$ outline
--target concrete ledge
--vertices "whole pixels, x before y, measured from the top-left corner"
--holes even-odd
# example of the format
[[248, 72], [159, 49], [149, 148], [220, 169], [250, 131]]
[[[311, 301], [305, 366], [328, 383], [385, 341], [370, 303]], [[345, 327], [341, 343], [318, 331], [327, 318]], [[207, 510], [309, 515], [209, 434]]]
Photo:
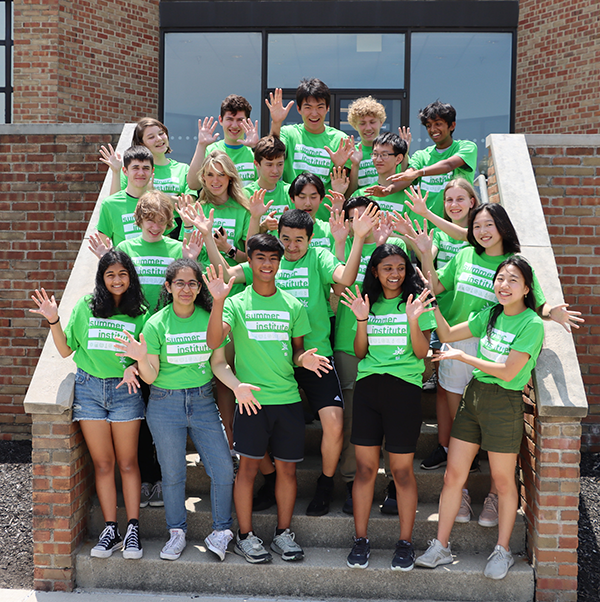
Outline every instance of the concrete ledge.
[[39, 124], [6, 124], [0, 125], [0, 135], [88, 135], [117, 134], [121, 133], [124, 127], [122, 123], [110, 124], [91, 124], [87, 123], [73, 124], [67, 123], [61, 124], [57, 123]]
[[525, 134], [526, 142], [528, 146], [547, 147], [590, 147], [600, 147], [600, 134]]

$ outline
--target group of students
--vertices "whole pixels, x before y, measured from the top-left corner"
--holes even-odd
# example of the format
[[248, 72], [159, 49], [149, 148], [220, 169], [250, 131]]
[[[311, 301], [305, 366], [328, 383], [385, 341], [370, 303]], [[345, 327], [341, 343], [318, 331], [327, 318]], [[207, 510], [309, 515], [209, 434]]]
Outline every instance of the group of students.
[[[347, 115], [362, 143], [325, 124], [331, 96], [323, 81], [302, 80], [295, 98], [302, 125], [282, 125], [293, 103], [284, 106], [280, 88], [270, 95], [271, 133], [260, 140], [248, 101], [234, 94], [224, 100], [218, 120], [225, 138], [218, 142], [213, 118], [199, 120], [197, 149], [189, 167], [169, 159], [168, 128], [150, 117], [137, 123], [133, 146], [120, 157], [111, 147], [101, 149], [102, 160], [113, 172], [112, 194], [101, 203], [97, 234], [90, 238], [90, 248], [99, 258], [94, 291], [78, 301], [63, 331], [55, 298], [42, 289], [32, 296], [37, 312], [47, 319], [58, 350], [65, 357], [73, 353], [77, 368], [72, 420], [79, 421], [95, 468], [96, 488], [106, 525], [90, 554], [104, 559], [122, 547], [124, 558], [142, 558], [138, 508], [163, 505], [170, 536], [159, 556], [175, 561], [186, 547], [186, 441], [189, 433], [210, 479], [213, 532], [205, 538], [206, 547], [224, 561], [229, 542], [250, 563], [264, 563], [273, 558], [253, 529], [252, 512], [277, 504], [277, 524], [270, 548], [285, 561], [301, 560], [305, 554], [291, 529], [296, 493], [296, 465], [303, 460], [305, 416], [299, 388], [322, 425], [322, 470], [306, 514], [320, 517], [329, 511], [337, 465], [348, 488], [343, 510], [354, 515], [355, 536], [347, 565], [365, 569], [369, 559], [368, 523], [383, 443], [391, 480], [386, 507], [399, 515], [400, 532], [390, 567], [408, 572], [415, 565], [432, 568], [452, 561], [449, 538], [454, 520], [470, 520], [470, 499], [464, 486], [479, 448], [488, 452], [499, 525], [498, 542], [484, 570], [488, 578], [503, 579], [513, 562], [508, 544], [518, 505], [514, 470], [523, 430], [522, 392], [540, 352], [544, 333], [541, 317], [555, 320], [569, 330], [583, 320], [565, 305], [549, 307], [527, 261], [519, 255], [519, 238], [502, 206], [478, 203], [472, 184], [477, 152], [474, 143], [453, 140], [456, 112], [437, 100], [419, 113], [434, 145], [409, 157], [410, 130], [380, 133], [386, 119], [384, 107], [371, 97], [355, 100]], [[412, 539], [418, 496], [412, 463], [421, 427], [421, 386], [430, 346], [440, 367], [437, 405], [440, 447], [425, 469], [447, 464], [437, 536], [423, 555], [416, 559]], [[115, 461], [121, 471], [128, 526], [122, 539], [116, 520]], [[253, 484], [260, 471], [265, 483], [255, 497]], [[239, 529], [231, 533], [233, 500]], [[330, 302], [338, 297], [337, 314]]]

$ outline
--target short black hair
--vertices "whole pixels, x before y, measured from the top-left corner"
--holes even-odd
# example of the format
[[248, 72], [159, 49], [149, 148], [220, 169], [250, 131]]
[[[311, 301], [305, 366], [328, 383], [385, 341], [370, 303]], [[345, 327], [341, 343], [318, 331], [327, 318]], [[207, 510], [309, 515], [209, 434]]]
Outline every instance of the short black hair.
[[392, 147], [395, 156], [401, 155], [406, 155], [407, 151], [407, 145], [406, 141], [401, 138], [398, 134], [391, 132], [386, 132], [378, 135], [374, 140], [372, 146], [373, 150], [375, 146], [384, 145], [388, 145]]
[[307, 184], [311, 184], [315, 186], [322, 201], [325, 196], [325, 188], [323, 182], [317, 175], [307, 172], [303, 172], [294, 179], [290, 185], [288, 193], [291, 199], [300, 194]]
[[284, 247], [280, 240], [276, 237], [267, 233], [260, 233], [249, 238], [247, 242], [247, 255], [250, 259], [255, 251], [270, 252], [278, 253], [280, 260], [284, 253]]
[[286, 151], [285, 144], [281, 141], [279, 137], [272, 135], [268, 135], [259, 140], [254, 149], [254, 159], [259, 165], [263, 159], [270, 161], [272, 161], [281, 157], [285, 157]]
[[304, 211], [297, 209], [290, 210], [283, 213], [280, 218], [278, 228], [278, 232], [281, 233], [282, 227], [289, 227], [289, 228], [305, 230], [308, 238], [312, 237], [314, 226], [314, 222], [310, 215]]
[[486, 250], [476, 240], [473, 233], [473, 226], [476, 216], [481, 212], [485, 210], [490, 214], [502, 239], [503, 245], [503, 254], [514, 253], [519, 253], [521, 249], [517, 233], [504, 207], [497, 203], [485, 203], [471, 209], [469, 215], [467, 238], [469, 242], [475, 249], [479, 256]]
[[139, 145], [130, 147], [124, 152], [123, 159], [123, 164], [126, 169], [129, 166], [133, 160], [142, 161], [149, 161], [152, 167], [154, 167], [154, 161], [153, 156], [151, 152], [148, 148], [144, 146]]
[[328, 86], [320, 80], [316, 78], [303, 78], [301, 81], [296, 91], [296, 105], [301, 108], [304, 101], [311, 97], [315, 98], [317, 100], [324, 100], [327, 108], [329, 108], [331, 96]]
[[456, 120], [456, 109], [451, 105], [446, 103], [442, 103], [439, 99], [432, 103], [431, 103], [419, 111], [419, 115], [422, 125], [426, 126], [427, 120], [438, 117], [444, 120], [450, 127]]
[[345, 219], [349, 219], [351, 210], [360, 207], [367, 207], [371, 205], [375, 206], [380, 211], [380, 206], [376, 201], [365, 196], [355, 196], [357, 197], [352, 197], [344, 201], [342, 208], [342, 213]]

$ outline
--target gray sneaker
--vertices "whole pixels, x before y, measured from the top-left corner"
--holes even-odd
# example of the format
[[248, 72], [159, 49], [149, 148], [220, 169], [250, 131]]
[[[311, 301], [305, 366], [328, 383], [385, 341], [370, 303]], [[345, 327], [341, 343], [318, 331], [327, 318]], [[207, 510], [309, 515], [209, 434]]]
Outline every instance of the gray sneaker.
[[275, 535], [271, 544], [271, 550], [281, 556], [282, 560], [289, 561], [300, 560], [304, 558], [304, 554], [303, 550], [295, 541], [295, 534], [289, 531], [291, 529], [286, 529], [281, 535]]
[[150, 499], [152, 495], [152, 485], [146, 481], [141, 484], [140, 508], [145, 508], [149, 503]]
[[164, 503], [162, 489], [162, 481], [157, 481], [152, 488], [151, 496], [149, 500], [149, 505], [152, 507], [163, 507]]
[[502, 545], [496, 545], [492, 554], [488, 557], [488, 561], [484, 573], [486, 577], [497, 580], [502, 579], [507, 575], [508, 571], [514, 564], [514, 560], [510, 550], [506, 550]]
[[245, 558], [247, 562], [254, 564], [257, 563], [265, 563], [272, 560], [272, 556], [263, 546], [263, 541], [251, 532], [250, 531], [246, 539], [240, 539], [238, 532], [234, 549], [235, 553]]
[[225, 558], [228, 544], [233, 538], [233, 533], [228, 529], [223, 530], [214, 530], [211, 534], [206, 537], [204, 541], [208, 549], [217, 555], [222, 562]]
[[439, 540], [434, 539], [429, 541], [429, 548], [425, 553], [416, 559], [415, 564], [417, 566], [429, 568], [434, 568], [440, 565], [453, 563], [453, 559], [449, 543], [447, 548], [444, 548]]

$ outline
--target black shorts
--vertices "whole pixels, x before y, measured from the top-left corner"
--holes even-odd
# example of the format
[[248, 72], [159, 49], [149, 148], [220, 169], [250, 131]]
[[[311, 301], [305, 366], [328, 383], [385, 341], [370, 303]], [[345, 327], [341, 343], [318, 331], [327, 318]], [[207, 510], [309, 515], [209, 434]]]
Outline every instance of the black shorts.
[[380, 446], [385, 436], [385, 449], [391, 453], [414, 453], [421, 428], [422, 419], [421, 400], [421, 388], [389, 374], [374, 374], [357, 381], [354, 397], [351, 444], [363, 446]]
[[304, 455], [305, 421], [301, 401], [292, 404], [278, 405], [263, 405], [257, 414], [248, 415], [247, 413], [240, 414], [239, 407], [236, 406], [233, 428], [234, 450], [242, 456], [254, 459], [261, 459], [265, 454], [269, 446], [275, 459], [287, 462], [302, 462]]
[[295, 377], [299, 386], [305, 393], [312, 410], [315, 414], [323, 408], [332, 406], [344, 408], [343, 396], [339, 379], [335, 366], [333, 357], [329, 357], [332, 367], [331, 371], [321, 375], [321, 378], [314, 372], [305, 368], [299, 367], [295, 367]]

